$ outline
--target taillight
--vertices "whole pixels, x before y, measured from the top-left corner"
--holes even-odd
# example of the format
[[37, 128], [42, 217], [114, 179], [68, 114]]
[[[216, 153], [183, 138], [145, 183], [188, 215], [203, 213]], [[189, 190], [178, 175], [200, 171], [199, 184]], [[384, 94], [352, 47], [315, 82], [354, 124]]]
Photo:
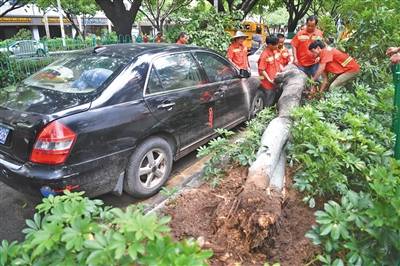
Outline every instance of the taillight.
[[76, 138], [76, 134], [69, 128], [58, 121], [54, 121], [49, 124], [41, 131], [36, 140], [30, 157], [30, 161], [35, 163], [46, 164], [61, 164], [65, 162], [70, 152], [72, 146]]

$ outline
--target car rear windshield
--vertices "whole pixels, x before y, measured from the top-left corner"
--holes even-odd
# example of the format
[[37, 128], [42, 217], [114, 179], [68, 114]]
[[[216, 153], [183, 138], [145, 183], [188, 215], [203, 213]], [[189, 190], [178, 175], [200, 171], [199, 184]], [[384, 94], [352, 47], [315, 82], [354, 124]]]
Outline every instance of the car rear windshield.
[[97, 89], [117, 71], [128, 63], [128, 59], [97, 55], [82, 55], [80, 54], [60, 59], [24, 80], [25, 85], [38, 87], [68, 93], [88, 93]]

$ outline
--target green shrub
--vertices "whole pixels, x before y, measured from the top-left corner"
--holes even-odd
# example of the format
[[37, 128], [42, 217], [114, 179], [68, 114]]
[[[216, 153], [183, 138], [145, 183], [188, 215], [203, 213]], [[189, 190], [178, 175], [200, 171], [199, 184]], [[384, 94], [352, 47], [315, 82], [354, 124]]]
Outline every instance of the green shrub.
[[260, 145], [261, 137], [265, 129], [269, 123], [275, 116], [275, 110], [272, 108], [266, 108], [257, 114], [256, 118], [246, 122], [246, 128], [241, 138], [235, 141], [232, 141], [233, 132], [223, 129], [217, 129], [216, 131], [220, 136], [212, 140], [205, 146], [199, 147], [197, 156], [200, 157], [210, 156], [209, 161], [205, 163], [204, 176], [206, 180], [211, 182], [212, 185], [217, 185], [224, 174], [224, 163], [236, 164], [243, 166], [248, 166], [255, 160], [258, 149]]
[[24, 29], [20, 29], [12, 38], [12, 39], [17, 40], [31, 40], [33, 37], [32, 32], [30, 30], [26, 29], [22, 28]]
[[314, 102], [303, 107], [298, 108], [293, 112], [294, 124], [292, 128], [293, 141], [290, 147], [290, 156], [291, 164], [297, 164], [300, 168], [295, 177], [295, 186], [306, 195], [306, 200], [313, 204], [315, 196], [331, 197], [339, 194], [344, 195], [350, 187], [356, 190], [368, 190], [368, 184], [366, 179], [370, 165], [387, 163], [391, 155], [394, 141], [394, 136], [390, 130], [392, 114], [392, 105], [393, 89], [389, 88], [383, 89], [376, 95], [372, 94], [366, 86], [358, 85], [354, 92], [347, 92], [340, 90], [329, 93], [324, 100]]
[[340, 199], [340, 203], [333, 201], [326, 203], [323, 211], [316, 211], [316, 219], [317, 225], [306, 235], [312, 240], [314, 244], [321, 244], [324, 252], [318, 259], [326, 265], [330, 265], [331, 261], [343, 262], [347, 265], [400, 265], [400, 203], [399, 199], [400, 191], [400, 163], [393, 159], [388, 165], [371, 167], [368, 184], [370, 188], [369, 193], [350, 191]]
[[[214, 9], [201, 12], [196, 12], [196, 10], [192, 10], [190, 14], [183, 14], [180, 16], [175, 18], [173, 22], [175, 25], [166, 32], [166, 37], [170, 42], [175, 43], [181, 30], [185, 32], [191, 37], [189, 41], [191, 44], [212, 49], [217, 51], [223, 55], [225, 55], [228, 47], [230, 44], [230, 35], [224, 29], [238, 28], [242, 15], [240, 12], [226, 13], [216, 13]], [[184, 19], [190, 15], [190, 20]]]
[[293, 139], [290, 149], [291, 162], [298, 170], [295, 176], [295, 186], [305, 193], [305, 199], [313, 208], [316, 196], [335, 199], [325, 203], [323, 210], [316, 212], [316, 226], [306, 235], [317, 245], [321, 245], [322, 253], [317, 257], [323, 265], [400, 265], [400, 163], [391, 158], [394, 137], [391, 131], [393, 104], [393, 89], [389, 88], [373, 91], [367, 87], [359, 85], [353, 92], [339, 90], [328, 93], [325, 100], [313, 102], [297, 109], [293, 112], [294, 124], [292, 128]]
[[213, 255], [211, 251], [202, 251], [195, 242], [190, 240], [176, 242], [168, 235], [169, 229], [167, 225], [170, 219], [166, 217], [159, 219], [153, 214], [144, 216], [142, 209], [136, 206], [130, 206], [124, 211], [118, 208], [104, 207], [102, 201], [82, 197], [82, 193], [67, 193], [64, 195], [55, 197], [51, 196], [36, 207], [37, 211], [33, 219], [25, 221], [28, 227], [22, 231], [27, 235], [22, 243], [3, 241], [0, 247], [0, 265], [63, 265], [67, 266], [78, 265], [178, 265], [206, 265], [206, 260]]

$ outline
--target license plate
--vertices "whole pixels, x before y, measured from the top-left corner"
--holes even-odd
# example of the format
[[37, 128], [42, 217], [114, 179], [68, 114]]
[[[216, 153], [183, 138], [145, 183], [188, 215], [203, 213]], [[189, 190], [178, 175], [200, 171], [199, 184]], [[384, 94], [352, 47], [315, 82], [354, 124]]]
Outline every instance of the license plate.
[[7, 137], [10, 131], [8, 128], [5, 128], [0, 126], [0, 144], [5, 144], [7, 139]]

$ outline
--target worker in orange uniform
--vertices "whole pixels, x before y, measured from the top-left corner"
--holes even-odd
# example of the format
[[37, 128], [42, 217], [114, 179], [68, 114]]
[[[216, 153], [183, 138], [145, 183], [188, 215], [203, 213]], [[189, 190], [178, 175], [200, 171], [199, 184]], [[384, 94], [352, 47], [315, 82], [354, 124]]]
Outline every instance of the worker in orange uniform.
[[176, 44], [179, 44], [183, 45], [188, 43], [189, 39], [189, 37], [187, 33], [183, 32], [181, 32], [178, 37]]
[[268, 36], [266, 39], [266, 47], [262, 53], [258, 62], [258, 68], [259, 74], [261, 78], [261, 86], [264, 92], [264, 106], [270, 106], [275, 101], [279, 98], [280, 94], [275, 86], [274, 81], [276, 74], [282, 70], [281, 59], [281, 54], [278, 48], [278, 38], [275, 36]]
[[322, 74], [323, 80], [319, 90], [324, 91], [328, 87], [328, 73], [331, 73], [335, 75], [333, 82], [329, 86], [331, 88], [338, 87], [355, 78], [360, 71], [360, 67], [356, 60], [349, 55], [335, 48], [327, 47], [322, 41], [318, 40], [310, 44], [309, 49], [315, 56], [320, 58], [319, 66], [313, 78], [314, 81], [317, 81]]
[[163, 33], [162, 32], [158, 32], [154, 40], [155, 43], [160, 43], [164, 42], [163, 35]]
[[249, 71], [248, 52], [247, 48], [243, 43], [247, 38], [247, 37], [243, 32], [239, 31], [237, 31], [235, 35], [231, 39], [232, 42], [228, 49], [227, 53], [227, 57], [235, 66], [241, 70]]
[[280, 33], [277, 34], [278, 40], [278, 50], [280, 51], [281, 55], [281, 62], [282, 66], [285, 66], [292, 62], [292, 59], [290, 55], [289, 51], [285, 46], [284, 44], [285, 38], [284, 34]]
[[392, 64], [396, 64], [400, 63], [400, 47], [389, 47], [386, 52], [386, 56], [387, 55], [389, 56], [392, 63]]
[[318, 23], [318, 18], [315, 16], [311, 16], [307, 18], [306, 25], [305, 29], [300, 30], [291, 41], [293, 51], [294, 63], [304, 72], [310, 77], [314, 76], [316, 71], [317, 71], [318, 65], [317, 59], [314, 54], [311, 53], [308, 48], [311, 43], [316, 40], [323, 40], [323, 32], [316, 28]]

